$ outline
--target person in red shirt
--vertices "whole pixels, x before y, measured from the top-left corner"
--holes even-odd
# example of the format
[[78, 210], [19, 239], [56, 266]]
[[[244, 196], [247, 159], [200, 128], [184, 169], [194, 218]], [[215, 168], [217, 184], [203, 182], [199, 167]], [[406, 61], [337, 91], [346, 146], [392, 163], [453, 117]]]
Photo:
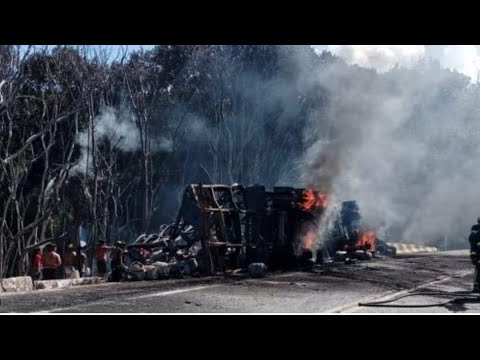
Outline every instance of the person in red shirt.
[[41, 248], [37, 248], [34, 253], [32, 267], [32, 276], [33, 280], [39, 280], [42, 278], [43, 262], [43, 253]]
[[106, 245], [106, 242], [103, 240], [99, 240], [99, 244], [95, 250], [94, 255], [96, 261], [97, 269], [98, 276], [102, 277], [106, 274], [107, 270], [106, 261], [106, 253], [112, 249], [112, 247]]

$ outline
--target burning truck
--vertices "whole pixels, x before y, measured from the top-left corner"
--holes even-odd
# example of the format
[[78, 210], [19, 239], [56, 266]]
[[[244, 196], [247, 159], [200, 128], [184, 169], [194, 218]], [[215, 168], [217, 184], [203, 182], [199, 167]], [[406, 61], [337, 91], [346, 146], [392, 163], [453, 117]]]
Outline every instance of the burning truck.
[[262, 263], [272, 269], [293, 267], [310, 264], [313, 257], [312, 250], [317, 222], [326, 208], [328, 199], [327, 195], [313, 190], [288, 187], [275, 187], [270, 192], [263, 186], [257, 185], [246, 187], [236, 184], [232, 186], [220, 185], [190, 185], [186, 190], [174, 228], [173, 237], [186, 226], [191, 226], [194, 230], [196, 239], [200, 239], [201, 250], [198, 257], [200, 270], [207, 273], [213, 273], [230, 268], [245, 268], [252, 264]]
[[268, 191], [265, 186], [257, 185], [245, 187], [241, 185], [191, 184], [185, 189], [179, 211], [175, 223], [162, 226], [158, 234], [143, 235], [128, 247], [129, 257], [136, 263], [140, 262], [148, 266], [155, 265], [163, 268], [168, 266], [173, 273], [194, 274], [213, 274], [231, 269], [248, 268], [251, 275], [263, 273], [267, 267], [271, 269], [311, 268], [315, 259], [321, 263], [324, 258], [338, 260], [342, 255], [346, 258], [369, 258], [387, 245], [379, 242], [374, 231], [361, 231], [359, 226], [360, 216], [356, 202], [344, 202], [329, 235], [322, 241], [323, 249], [318, 252], [314, 251], [318, 244], [317, 238], [319, 222], [328, 207], [328, 195], [317, 190], [288, 187], [275, 187]]

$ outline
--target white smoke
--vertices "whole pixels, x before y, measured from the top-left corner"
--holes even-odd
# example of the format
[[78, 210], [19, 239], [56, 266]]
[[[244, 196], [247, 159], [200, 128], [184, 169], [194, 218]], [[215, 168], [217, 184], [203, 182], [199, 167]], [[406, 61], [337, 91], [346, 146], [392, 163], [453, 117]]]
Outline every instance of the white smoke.
[[443, 67], [460, 72], [461, 73], [470, 77], [474, 81], [478, 81], [478, 74], [480, 70], [480, 59], [478, 46], [473, 45], [451, 45], [443, 47], [441, 55], [437, 59]]
[[[104, 140], [108, 141], [111, 145], [124, 152], [132, 152], [140, 148], [140, 139], [139, 132], [135, 124], [135, 117], [133, 113], [125, 109], [117, 110], [115, 108], [106, 106], [102, 110], [100, 114], [94, 118], [94, 137], [96, 142]], [[92, 170], [92, 162], [91, 130], [87, 129], [83, 132], [79, 133], [77, 141], [82, 150], [81, 156], [75, 170], [84, 173], [88, 172]]]
[[329, 45], [328, 50], [334, 54], [346, 60], [350, 64], [356, 64], [364, 67], [376, 69], [380, 72], [385, 72], [396, 66], [409, 67], [418, 62], [425, 54], [425, 46], [421, 45]]
[[355, 64], [364, 67], [374, 69], [381, 73], [390, 70], [396, 66], [409, 68], [415, 65], [421, 58], [426, 58], [438, 61], [442, 67], [456, 71], [469, 77], [472, 81], [476, 82], [478, 78], [478, 74], [480, 70], [480, 48], [475, 45], [328, 45], [327, 50], [340, 57], [350, 64]]
[[[139, 150], [141, 146], [140, 134], [136, 122], [137, 120], [132, 111], [125, 106], [121, 106], [117, 109], [106, 105], [101, 111], [99, 115], [94, 118], [94, 136], [97, 146], [101, 141], [106, 141], [117, 150], [127, 153]], [[91, 171], [92, 169], [91, 129], [87, 129], [83, 132], [78, 134], [77, 141], [82, 150], [81, 156], [77, 165], [74, 169], [79, 172], [84, 173]], [[171, 139], [160, 135], [154, 134], [151, 142], [150, 147], [153, 152], [169, 152], [173, 151], [173, 143]]]
[[117, 145], [122, 151], [129, 152], [138, 149], [140, 145], [140, 139], [138, 130], [135, 124], [135, 117], [131, 112], [123, 110], [124, 111], [118, 111], [111, 107], [105, 107], [99, 116], [96, 117], [95, 122], [95, 135], [97, 139], [106, 139], [112, 143]]

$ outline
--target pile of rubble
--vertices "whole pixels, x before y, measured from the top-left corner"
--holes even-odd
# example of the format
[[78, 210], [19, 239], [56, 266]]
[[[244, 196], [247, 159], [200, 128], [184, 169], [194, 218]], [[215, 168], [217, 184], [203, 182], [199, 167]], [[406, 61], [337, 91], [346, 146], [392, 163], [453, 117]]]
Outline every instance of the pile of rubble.
[[176, 237], [172, 237], [173, 224], [162, 226], [158, 234], [141, 235], [131, 244], [127, 248], [125, 252], [125, 264], [123, 267], [122, 279], [133, 281], [151, 280], [166, 279], [170, 277], [182, 277], [185, 275], [194, 275], [199, 273], [199, 267], [196, 259], [198, 255], [198, 251], [201, 247], [201, 243], [192, 238], [193, 228], [190, 226], [185, 227]]

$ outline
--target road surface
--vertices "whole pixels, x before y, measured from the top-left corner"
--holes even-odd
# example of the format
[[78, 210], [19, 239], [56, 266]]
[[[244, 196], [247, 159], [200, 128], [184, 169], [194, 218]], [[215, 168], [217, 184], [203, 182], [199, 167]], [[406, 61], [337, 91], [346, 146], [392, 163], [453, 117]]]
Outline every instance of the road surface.
[[[75, 287], [53, 290], [41, 290], [18, 294], [0, 294], [0, 312], [16, 313], [196, 313], [393, 313], [433, 312], [458, 313], [480, 312], [480, 303], [469, 300], [461, 303], [425, 308], [383, 308], [357, 306], [361, 303], [382, 300], [391, 300], [414, 291], [432, 292], [437, 291], [459, 292], [471, 290], [473, 271], [467, 251], [456, 251], [405, 256], [392, 259], [386, 258], [350, 265], [338, 264], [325, 268], [318, 267], [309, 272], [275, 272], [262, 279], [251, 279], [243, 275], [202, 278], [194, 278], [122, 283], [112, 283]], [[407, 297], [391, 303], [399, 305], [414, 305], [444, 303], [453, 297], [420, 295]]]

